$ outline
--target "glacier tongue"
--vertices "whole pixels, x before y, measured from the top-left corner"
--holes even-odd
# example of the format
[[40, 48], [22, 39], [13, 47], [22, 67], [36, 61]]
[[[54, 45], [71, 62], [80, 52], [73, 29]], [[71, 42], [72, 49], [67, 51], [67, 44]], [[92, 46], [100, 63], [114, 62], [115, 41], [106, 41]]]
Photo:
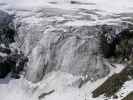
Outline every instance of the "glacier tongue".
[[[88, 80], [89, 79], [92, 78], [97, 79], [103, 77], [109, 73], [109, 67], [107, 67], [106, 63], [99, 51], [99, 40], [95, 35], [94, 33], [98, 33], [96, 28], [90, 27], [64, 27], [58, 28], [60, 27], [56, 27], [50, 26], [54, 28], [49, 28], [45, 31], [43, 33], [41, 32], [39, 33], [40, 30], [37, 27], [32, 30], [32, 26], [26, 33], [24, 37], [24, 42], [22, 46], [22, 49], [23, 47], [25, 52], [27, 50], [24, 48], [28, 48], [29, 52], [28, 52], [30, 60], [28, 67], [27, 72], [26, 78], [31, 81], [36, 82], [37, 82], [43, 78], [45, 74], [55, 70], [59, 70], [61, 71], [70, 73], [74, 75], [82, 76], [86, 76]], [[18, 33], [22, 31], [24, 33], [21, 29], [21, 27], [20, 26]], [[27, 25], [26, 27], [24, 26], [26, 28], [24, 31], [27, 29]], [[42, 38], [39, 39], [38, 36]], [[37, 38], [36, 34], [38, 34]], [[21, 32], [20, 35], [21, 37]]]

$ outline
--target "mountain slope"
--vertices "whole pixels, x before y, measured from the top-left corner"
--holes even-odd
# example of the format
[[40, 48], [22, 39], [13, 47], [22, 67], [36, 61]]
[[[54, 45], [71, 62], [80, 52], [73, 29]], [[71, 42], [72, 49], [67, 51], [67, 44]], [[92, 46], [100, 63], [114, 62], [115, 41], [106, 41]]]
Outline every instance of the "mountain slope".
[[[15, 37], [15, 47], [23, 52], [29, 59], [28, 65], [26, 67], [26, 73], [24, 77], [22, 74], [22, 78], [17, 80], [11, 79], [7, 77], [7, 82], [3, 84], [3, 78], [1, 81], [0, 88], [3, 92], [0, 92], [0, 96], [3, 100], [7, 100], [11, 99], [16, 98], [16, 100], [50, 100], [64, 99], [75, 100], [102, 100], [107, 98], [102, 95], [96, 98], [92, 98], [92, 92], [114, 74], [121, 72], [121, 70], [125, 68], [125, 66], [113, 66], [112, 59], [117, 63], [123, 64], [126, 57], [130, 54], [123, 54], [123, 51], [119, 51], [120, 43], [113, 44], [115, 39], [119, 38], [117, 42], [124, 40], [122, 32], [127, 36], [130, 32], [132, 35], [132, 16], [133, 18], [132, 10], [132, 6], [133, 2], [130, 0], [113, 1], [107, 0], [100, 0], [102, 1], [94, 0], [88, 0], [85, 2], [78, 0], [73, 1], [67, 0], [49, 0], [27, 0], [6, 0], [8, 1], [0, 0], [0, 9], [1, 9], [15, 16], [13, 20], [15, 29], [17, 33]], [[125, 92], [130, 86], [130, 82], [124, 80], [124, 83], [122, 83], [123, 88], [120, 87], [118, 94], [122, 92], [124, 96], [116, 99], [117, 100], [121, 99], [125, 96], [132, 91], [132, 89], [124, 94], [123, 91]], [[114, 56], [113, 53], [116, 48], [122, 57], [107, 58], [105, 51], [110, 56]], [[106, 97], [110, 100], [115, 100], [114, 99]], [[101, 40], [101, 36], [105, 40], [103, 41]], [[120, 35], [122, 34], [122, 40]]]

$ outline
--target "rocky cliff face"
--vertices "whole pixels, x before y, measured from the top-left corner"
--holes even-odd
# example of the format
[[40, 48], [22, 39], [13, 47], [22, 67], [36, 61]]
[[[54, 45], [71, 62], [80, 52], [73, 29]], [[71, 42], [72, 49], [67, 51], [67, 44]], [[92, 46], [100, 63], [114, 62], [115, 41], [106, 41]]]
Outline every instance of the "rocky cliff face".
[[15, 36], [17, 35], [13, 24], [13, 16], [8, 14], [8, 13], [1, 11], [0, 12], [0, 21], [1, 19], [0, 24], [0, 61], [1, 59], [0, 64], [0, 78], [4, 78], [11, 72], [13, 77], [15, 78], [19, 78], [19, 72], [23, 70], [25, 63], [26, 59], [27, 59], [29, 58], [25, 57], [23, 53], [17, 52], [21, 50], [16, 50], [18, 49], [14, 47], [11, 45], [15, 43]]

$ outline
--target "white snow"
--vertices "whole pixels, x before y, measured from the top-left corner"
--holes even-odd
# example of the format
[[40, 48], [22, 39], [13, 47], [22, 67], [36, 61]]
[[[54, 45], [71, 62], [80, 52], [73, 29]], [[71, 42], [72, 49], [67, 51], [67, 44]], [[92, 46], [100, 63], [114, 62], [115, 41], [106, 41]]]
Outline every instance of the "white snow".
[[0, 80], [0, 96], [1, 100], [35, 100], [29, 96], [31, 95], [28, 95], [28, 92], [24, 91], [22, 87], [22, 83], [24, 83], [24, 82], [23, 78], [22, 80], [17, 80], [5, 79], [7, 80], [2, 81], [4, 80]]
[[123, 98], [133, 91], [133, 80], [132, 80], [125, 82], [125, 83], [118, 93], [116, 93], [119, 97], [121, 100]]
[[[51, 94], [41, 99], [44, 100], [82, 100], [103, 100], [104, 96], [101, 96], [97, 98], [92, 98], [91, 95], [92, 95], [91, 92], [99, 86], [110, 76], [115, 73], [117, 73], [123, 69], [121, 68], [125, 68], [121, 65], [117, 65], [117, 67], [111, 70], [113, 71], [106, 77], [98, 80], [94, 82], [89, 82], [84, 85], [83, 86], [83, 87], [79, 89], [78, 86], [80, 82], [80, 77], [74, 76], [70, 74], [58, 71], [59, 72], [54, 72], [50, 73], [41, 81], [35, 84], [29, 82], [22, 78], [18, 80], [10, 79], [8, 76], [5, 81], [1, 80], [0, 81], [0, 97], [2, 98], [1, 100], [39, 100], [38, 97], [39, 96], [43, 93], [47, 93], [52, 90], [54, 90], [55, 91]], [[132, 85], [133, 81], [126, 82], [124, 87], [119, 94], [123, 93], [123, 91], [126, 93], [123, 95], [127, 95], [127, 93], [128, 93], [133, 90], [133, 89]], [[128, 91], [129, 92], [126, 92], [124, 91]], [[109, 100], [111, 100], [110, 98]]]
[[[56, 91], [52, 94], [48, 96], [46, 96], [45, 100], [99, 100], [103, 100], [104, 97], [102, 96], [96, 99], [91, 98], [91, 92], [108, 78], [108, 76], [95, 82], [89, 82], [86, 84], [80, 89], [77, 88], [78, 84], [79, 86], [80, 78], [78, 77], [72, 76], [71, 74], [58, 72], [54, 72], [49, 74], [44, 80], [39, 83], [35, 84], [31, 84], [31, 83], [24, 80], [25, 79], [15, 80], [9, 80], [11, 79], [4, 80], [0, 80], [0, 100], [38, 100], [37, 96], [44, 92], [47, 92], [53, 89]], [[24, 10], [30, 10], [26, 13], [31, 15], [31, 17], [29, 17], [23, 20], [27, 22], [28, 23], [34, 24], [38, 24], [43, 20], [41, 19], [32, 15], [32, 11], [37, 9], [48, 8], [48, 7], [72, 10], [77, 10], [80, 8], [91, 10], [95, 10], [94, 9], [98, 10], [97, 13], [104, 17], [108, 15], [113, 15], [115, 14], [133, 12], [133, 0], [83, 0], [73, 0], [76, 1], [88, 3], [93, 3], [91, 4], [81, 4], [83, 5], [75, 4], [70, 4], [70, 0], [0, 0], [0, 9], [2, 9], [8, 11], [12, 11], [22, 16], [22, 14], [25, 16]], [[64, 24], [67, 25], [77, 25], [75, 26], [102, 24], [104, 24], [108, 22], [111, 24], [121, 20], [121, 18], [111, 19], [99, 19], [99, 17], [95, 15], [89, 14], [96, 20], [92, 21], [87, 21], [77, 20], [66, 23]], [[131, 91], [133, 91], [133, 81], [128, 81], [130, 82], [126, 82], [123, 88], [118, 94], [125, 93], [124, 95], [126, 95]], [[112, 71], [109, 76], [115, 73], [119, 73], [124, 67], [120, 65], [119, 65], [115, 68], [111, 68]], [[58, 2], [56, 3], [51, 3], [49, 2]]]
[[[96, 9], [103, 12], [101, 12], [102, 14], [107, 13], [107, 14], [114, 13], [131, 12], [132, 12], [133, 8], [133, 1], [131, 0], [84, 0], [86, 1], [80, 0], [0, 0], [0, 4], [3, 3], [7, 4], [10, 7], [8, 8], [12, 8], [17, 9], [17, 8], [26, 9], [33, 8], [31, 9], [42, 7], [47, 7], [47, 6], [51, 7], [55, 7], [63, 9], [77, 9], [82, 8], [90, 10], [92, 10]], [[77, 1], [83, 3], [88, 3], [88, 6], [87, 4], [83, 5], [75, 4], [71, 4], [70, 1]], [[56, 4], [52, 4], [49, 2], [56, 2]]]
[[[93, 21], [87, 20], [77, 20], [66, 23], [65, 25], [73, 26], [74, 25], [78, 26], [85, 25], [90, 25], [103, 24], [107, 23], [111, 24], [115, 24], [121, 21], [121, 20], [126, 17], [116, 18], [107, 18], [106, 20], [106, 16], [119, 16], [116, 14], [127, 13], [132, 13], [133, 9], [133, 1], [131, 0], [84, 0], [86, 1], [80, 0], [0, 0], [0, 9], [3, 9], [9, 12], [19, 13], [19, 11], [21, 11], [20, 13], [25, 10], [30, 10], [29, 13], [34, 10], [46, 8], [55, 8], [71, 10], [77, 10], [82, 8], [83, 9], [91, 10], [95, 10], [96, 13], [100, 15], [95, 15], [90, 13], [89, 15], [94, 19]], [[74, 1], [81, 2], [81, 5], [77, 4], [71, 4], [70, 1]], [[34, 18], [33, 19], [38, 20], [40, 19]], [[56, 3], [51, 3], [51, 2], [55, 2]], [[32, 19], [31, 17], [30, 19]], [[133, 24], [132, 22], [131, 24]]]

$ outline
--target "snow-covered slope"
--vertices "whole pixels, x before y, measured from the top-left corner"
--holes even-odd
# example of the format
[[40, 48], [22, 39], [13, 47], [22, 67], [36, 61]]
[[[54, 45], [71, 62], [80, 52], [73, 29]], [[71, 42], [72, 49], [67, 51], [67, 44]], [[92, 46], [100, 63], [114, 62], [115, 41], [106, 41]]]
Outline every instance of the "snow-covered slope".
[[[66, 100], [103, 100], [104, 96], [97, 98], [91, 98], [91, 92], [104, 82], [108, 77], [114, 73], [118, 73], [123, 67], [119, 66], [116, 68], [112, 68], [109, 64], [107, 60], [102, 57], [98, 50], [98, 44], [99, 42], [96, 37], [99, 30], [92, 26], [106, 24], [117, 25], [116, 33], [120, 32], [122, 28], [126, 28], [128, 23], [132, 25], [133, 9], [133, 1], [131, 0], [82, 0], [20, 0], [0, 0], [0, 9], [1, 9], [15, 15], [14, 23], [16, 27], [18, 34], [16, 46], [20, 49], [29, 57], [30, 61], [28, 64], [27, 75], [18, 80], [10, 79], [3, 83], [4, 80], [0, 80], [0, 96], [1, 100], [61, 100], [59, 99]], [[83, 80], [90, 80], [95, 82], [89, 82], [85, 84], [82, 88], [77, 88]], [[127, 85], [125, 82], [125, 88], [129, 89], [130, 85], [127, 81]], [[34, 82], [34, 81], [39, 83], [32, 83], [26, 80], [27, 79]], [[122, 25], [120, 24], [126, 22], [126, 24]], [[47, 70], [43, 70], [45, 66]], [[45, 94], [49, 94], [49, 95], [45, 97]], [[50, 94], [49, 93], [50, 91], [54, 91]], [[120, 92], [124, 91], [123, 88]], [[47, 75], [44, 77], [45, 73]], [[129, 92], [133, 90], [132, 88]], [[46, 71], [46, 73], [43, 72]]]
[[[132, 8], [133, 10], [132, 4], [133, 6], [133, 1], [131, 0], [99, 0], [101, 1], [97, 0], [84, 0], [86, 1], [80, 0], [8, 0], [4, 1], [6, 0], [1, 0], [0, 3], [1, 3], [1, 7], [0, 9], [9, 9], [7, 10], [12, 9], [16, 10], [18, 9], [25, 10], [23, 9], [27, 10], [31, 9], [30, 10], [49, 7], [65, 9], [70, 9], [68, 10], [76, 9], [80, 9], [80, 8], [89, 10], [94, 11], [92, 10], [96, 11], [94, 13], [98, 12], [99, 16], [112, 15], [114, 16], [114, 14], [127, 13], [132, 13]], [[92, 17], [96, 17], [96, 15], [94, 14], [95, 16]], [[74, 1], [74, 3], [71, 2]]]

